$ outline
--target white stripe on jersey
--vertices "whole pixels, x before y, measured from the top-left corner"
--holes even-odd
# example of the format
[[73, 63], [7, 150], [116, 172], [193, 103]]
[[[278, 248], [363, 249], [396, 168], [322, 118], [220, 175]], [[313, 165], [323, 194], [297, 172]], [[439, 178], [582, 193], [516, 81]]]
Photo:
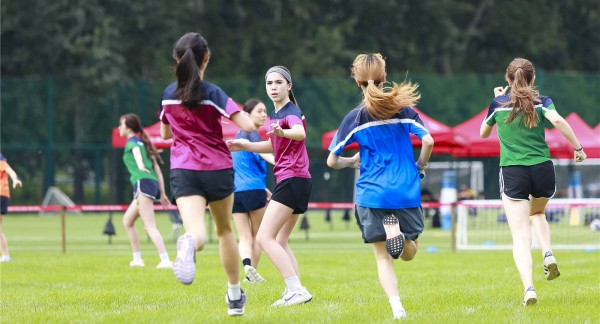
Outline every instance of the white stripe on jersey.
[[369, 122], [359, 126], [353, 129], [347, 136], [344, 140], [339, 143], [334, 147], [333, 151], [338, 151], [341, 147], [345, 147], [350, 137], [358, 131], [371, 127], [392, 124], [401, 124], [399, 123], [405, 124], [409, 123], [414, 125], [429, 133], [427, 129], [422, 125], [413, 119], [407, 118], [399, 119], [401, 118], [392, 118], [394, 119], [381, 120]]
[[[211, 106], [218, 110], [224, 117], [230, 118], [230, 114], [229, 114], [223, 109], [217, 105], [217, 104], [210, 100], [203, 100], [199, 102], [200, 103], [198, 104]], [[182, 101], [180, 100], [175, 100], [169, 99], [171, 100], [162, 100], [162, 106], [169, 105], [180, 105]], [[161, 114], [161, 119], [164, 112], [164, 108]]]
[[[513, 107], [498, 107], [500, 108], [495, 108], [491, 115], [487, 116], [484, 121], [487, 123], [494, 115], [497, 111], [509, 111], [513, 110]], [[538, 105], [534, 105], [534, 108], [541, 108], [545, 111], [549, 110], [541, 104], [536, 104]]]

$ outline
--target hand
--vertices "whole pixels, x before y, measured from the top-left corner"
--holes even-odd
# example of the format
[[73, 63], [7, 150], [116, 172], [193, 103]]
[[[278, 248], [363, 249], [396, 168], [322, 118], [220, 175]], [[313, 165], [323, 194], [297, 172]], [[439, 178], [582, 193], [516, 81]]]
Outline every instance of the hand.
[[168, 209], [168, 206], [169, 208], [171, 204], [170, 201], [166, 195], [161, 195], [160, 200], [160, 202], [164, 209]]
[[151, 172], [151, 171], [144, 167], [142, 168], [138, 168], [139, 170], [150, 174]]
[[574, 153], [574, 158], [577, 163], [584, 161], [587, 157], [586, 153], [583, 150], [583, 146], [580, 151], [575, 150]]
[[426, 177], [426, 173], [425, 171], [427, 164], [426, 164], [422, 166], [417, 160], [416, 165], [417, 168], [419, 173], [419, 177], [420, 179], [424, 179]]
[[277, 136], [284, 137], [284, 131], [279, 124], [279, 122], [278, 121], [271, 124], [271, 131], [270, 129], [267, 133], [267, 135], [273, 135]]
[[244, 145], [247, 143], [249, 143], [249, 140], [239, 138], [241, 139], [237, 139], [227, 140], [226, 143], [227, 147], [228, 145], [229, 150], [233, 152], [242, 151], [244, 150]]
[[500, 96], [506, 94], [507, 91], [509, 86], [505, 86], [507, 87], [495, 87], [494, 90], [494, 95], [495, 97]]
[[271, 201], [270, 200], [272, 196], [272, 192], [269, 189], [265, 189], [266, 193], [266, 197], [267, 201]]
[[21, 180], [17, 179], [16, 181], [13, 181], [13, 189], [17, 188], [18, 187], [22, 187], [22, 183]]
[[352, 159], [352, 164], [349, 166], [355, 169], [360, 169], [360, 165], [361, 161], [360, 157], [360, 153], [356, 153], [351, 159]]

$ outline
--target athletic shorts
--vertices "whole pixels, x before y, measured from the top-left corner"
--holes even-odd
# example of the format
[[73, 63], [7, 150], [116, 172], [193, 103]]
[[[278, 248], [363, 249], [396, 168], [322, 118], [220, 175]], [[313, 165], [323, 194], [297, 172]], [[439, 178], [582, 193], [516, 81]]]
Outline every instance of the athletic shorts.
[[383, 242], [386, 241], [386, 235], [383, 223], [383, 218], [388, 215], [392, 214], [398, 217], [401, 231], [407, 239], [416, 240], [423, 231], [424, 227], [424, 220], [423, 213], [421, 208], [388, 209], [380, 209], [355, 206], [355, 216], [359, 227], [362, 233], [362, 237], [365, 243]]
[[172, 197], [172, 203], [175, 204], [177, 199], [181, 197], [192, 196], [196, 195], [204, 197], [208, 203], [221, 200], [232, 194], [234, 190], [234, 174], [233, 167], [229, 169], [209, 171], [200, 171], [181, 169], [172, 169], [170, 172], [170, 181]]
[[499, 180], [500, 192], [505, 194], [509, 198], [516, 200], [529, 200], [529, 195], [535, 198], [551, 198], [554, 194], [556, 190], [556, 184], [554, 167], [552, 161], [545, 162], [531, 166], [504, 166], [500, 168]]
[[257, 189], [255, 190], [251, 190], [236, 192], [234, 194], [233, 213], [248, 213], [255, 210], [265, 207], [267, 202], [267, 194], [265, 189]]
[[136, 199], [140, 193], [141, 194], [154, 200], [160, 199], [160, 188], [158, 183], [156, 180], [148, 179], [140, 179], [135, 183], [133, 190], [133, 198]]
[[306, 212], [312, 188], [312, 179], [308, 178], [303, 178], [294, 177], [283, 180], [277, 184], [272, 195], [271, 200], [276, 201], [288, 207], [293, 209], [293, 214], [301, 214]]
[[3, 214], [7, 214], [8, 210], [8, 207], [10, 202], [10, 198], [5, 196], [0, 196], [0, 214], [5, 215]]

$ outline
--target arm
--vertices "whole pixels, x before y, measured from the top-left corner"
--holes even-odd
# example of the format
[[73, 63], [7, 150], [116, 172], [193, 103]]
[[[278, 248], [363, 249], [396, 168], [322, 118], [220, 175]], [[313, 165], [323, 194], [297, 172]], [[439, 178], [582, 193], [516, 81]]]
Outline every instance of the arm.
[[483, 138], [488, 138], [490, 135], [493, 129], [493, 126], [488, 126], [484, 118], [484, 120], [481, 125], [480, 130], [480, 136]]
[[7, 166], [6, 170], [5, 170], [12, 180], [13, 184], [13, 188], [20, 187], [22, 187], [22, 183], [20, 179], [18, 177], [16, 173], [11, 167], [7, 165]]
[[153, 168], [155, 172], [157, 175], [158, 182], [160, 190], [160, 200], [161, 204], [165, 207], [167, 207], [170, 205], [170, 201], [166, 195], [164, 179], [160, 166], [159, 166], [155, 157], [152, 157], [153, 163]]
[[429, 133], [421, 138], [422, 146], [419, 157], [416, 163], [417, 168], [422, 178], [424, 178], [425, 174], [425, 169], [428, 163], [433, 149], [434, 143], [433, 137]]
[[235, 140], [227, 140], [226, 143], [231, 152], [240, 151], [248, 151], [258, 153], [273, 153], [273, 149], [272, 144], [270, 139], [265, 141], [257, 142], [251, 142], [247, 140], [233, 139]]
[[583, 148], [567, 121], [554, 110], [548, 110], [544, 116], [547, 120], [549, 120], [558, 130], [569, 142], [573, 147], [575, 151], [574, 156], [576, 162], [581, 162], [586, 159], [587, 155], [583, 152]]
[[235, 113], [231, 116], [231, 120], [239, 127], [243, 130], [243, 131], [248, 133], [253, 131], [254, 129], [254, 125], [247, 112], [241, 111], [239, 113]]
[[132, 148], [132, 152], [137, 166], [139, 170], [149, 173], [151, 172], [144, 166], [140, 148], [136, 146]]
[[303, 126], [301, 124], [297, 124], [293, 126], [289, 129], [282, 129], [279, 124], [274, 123], [272, 126], [272, 130], [267, 133], [269, 135], [273, 134], [273, 135], [282, 137], [293, 140], [301, 141], [306, 139], [306, 133]]
[[330, 168], [337, 169], [347, 168], [348, 167], [358, 169], [360, 168], [360, 153], [356, 153], [353, 157], [342, 157], [334, 154], [331, 151], [327, 159], [327, 164]]
[[272, 165], [274, 165], [275, 164], [274, 157], [272, 153], [261, 153], [260, 155], [262, 159], [271, 164]]
[[161, 132], [161, 137], [166, 140], [169, 139], [170, 139], [174, 136], [173, 135], [171, 131], [171, 128], [169, 124], [165, 124], [162, 122], [161, 121], [160, 134]]

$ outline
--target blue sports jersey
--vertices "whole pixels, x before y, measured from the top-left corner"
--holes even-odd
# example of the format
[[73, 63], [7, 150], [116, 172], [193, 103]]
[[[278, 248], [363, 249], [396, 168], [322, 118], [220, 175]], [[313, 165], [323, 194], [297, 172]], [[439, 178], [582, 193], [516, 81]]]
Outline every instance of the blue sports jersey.
[[[234, 171], [234, 176], [235, 192], [262, 189], [266, 189], [266, 161], [257, 153], [245, 151], [240, 151], [236, 152], [232, 152]], [[251, 142], [261, 142], [262, 139], [256, 129], [249, 134], [241, 130], [236, 135], [236, 139], [240, 138], [249, 140]]]
[[358, 206], [373, 208], [389, 209], [412, 208], [421, 206], [419, 172], [416, 167], [410, 135], [414, 134], [420, 139], [429, 133], [416, 111], [409, 107], [404, 108], [392, 118], [385, 120], [375, 120], [370, 116], [365, 108], [361, 105], [348, 113], [342, 122], [329, 148], [332, 153], [339, 156], [346, 145], [356, 142], [360, 145], [360, 175], [356, 183], [355, 201]]

